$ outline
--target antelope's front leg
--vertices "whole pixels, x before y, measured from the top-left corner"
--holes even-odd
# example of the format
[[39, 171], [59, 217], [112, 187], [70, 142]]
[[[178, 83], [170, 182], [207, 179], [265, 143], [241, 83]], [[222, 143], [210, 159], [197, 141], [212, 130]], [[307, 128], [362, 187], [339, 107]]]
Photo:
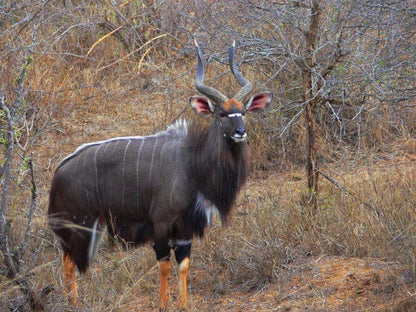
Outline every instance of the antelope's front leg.
[[167, 242], [161, 243], [155, 243], [154, 248], [156, 255], [158, 263], [159, 269], [160, 282], [159, 295], [159, 311], [167, 311], [168, 297], [168, 291], [167, 293], [168, 285], [168, 279], [170, 272], [171, 268], [170, 259], [170, 248]]
[[167, 311], [168, 295], [167, 291], [168, 287], [168, 279], [170, 272], [171, 267], [170, 260], [159, 261], [160, 282], [159, 297], [159, 310], [162, 311]]
[[191, 248], [191, 242], [189, 241], [179, 243], [177, 242], [174, 247], [175, 254], [176, 260], [179, 266], [178, 269], [178, 273], [179, 299], [178, 297], [179, 303], [179, 308], [182, 310], [187, 310], [187, 276], [189, 267]]

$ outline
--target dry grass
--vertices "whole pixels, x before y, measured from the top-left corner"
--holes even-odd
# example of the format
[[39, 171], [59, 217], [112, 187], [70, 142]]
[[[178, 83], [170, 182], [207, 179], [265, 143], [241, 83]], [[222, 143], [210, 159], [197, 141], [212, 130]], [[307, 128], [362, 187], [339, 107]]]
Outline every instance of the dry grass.
[[[345, 186], [374, 208], [370, 209], [362, 203], [342, 192], [330, 182], [322, 183], [320, 208], [314, 220], [307, 218], [303, 204], [301, 188], [305, 185], [300, 172], [281, 174], [277, 172], [253, 173], [240, 195], [231, 224], [223, 228], [217, 220], [203, 239], [194, 242], [189, 285], [191, 311], [213, 311], [219, 308], [231, 311], [349, 311], [359, 309], [371, 309], [377, 306], [379, 311], [389, 311], [401, 306], [416, 306], [410, 295], [416, 287], [414, 270], [415, 202], [415, 168], [414, 162], [404, 159], [393, 164], [389, 161], [361, 167], [338, 176]], [[81, 308], [75, 311], [104, 311], [157, 310], [158, 273], [153, 251], [150, 246], [128, 251], [115, 248], [110, 250], [108, 243], [104, 243], [90, 271], [80, 279]], [[36, 261], [39, 266], [34, 271], [37, 288], [51, 283], [56, 289], [49, 298], [48, 305], [52, 311], [71, 310], [63, 294], [59, 251], [43, 220], [37, 219], [38, 234], [45, 244]], [[170, 282], [171, 309], [175, 312], [176, 292], [176, 271], [174, 268]], [[4, 282], [1, 286], [2, 297], [10, 300], [18, 296], [18, 291], [9, 288], [10, 282]]]

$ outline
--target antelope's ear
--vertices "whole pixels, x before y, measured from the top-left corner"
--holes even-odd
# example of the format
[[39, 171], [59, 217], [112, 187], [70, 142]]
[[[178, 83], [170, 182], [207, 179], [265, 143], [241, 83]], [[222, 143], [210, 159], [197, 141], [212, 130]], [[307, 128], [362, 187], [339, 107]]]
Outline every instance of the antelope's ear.
[[256, 112], [261, 111], [267, 108], [270, 104], [272, 100], [272, 94], [269, 92], [264, 92], [257, 94], [250, 98], [250, 99], [245, 106], [246, 110], [252, 112]]
[[204, 116], [207, 117], [211, 116], [214, 113], [215, 107], [210, 101], [210, 100], [204, 97], [200, 96], [194, 96], [190, 98], [190, 104], [196, 113]]

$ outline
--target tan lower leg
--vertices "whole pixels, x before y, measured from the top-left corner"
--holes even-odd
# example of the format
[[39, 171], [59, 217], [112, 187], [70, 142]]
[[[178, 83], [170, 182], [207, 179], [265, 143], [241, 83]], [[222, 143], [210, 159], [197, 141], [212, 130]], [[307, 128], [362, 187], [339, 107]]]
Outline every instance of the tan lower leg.
[[189, 258], [185, 258], [179, 265], [179, 273], [178, 271], [179, 279], [179, 308], [182, 309], [187, 309], [187, 277], [189, 265]]
[[164, 312], [167, 308], [168, 296], [167, 292], [168, 284], [168, 277], [170, 273], [171, 265], [169, 260], [165, 261], [159, 262], [160, 280], [159, 304], [159, 309]]
[[74, 305], [78, 304], [78, 290], [77, 279], [75, 269], [75, 265], [68, 254], [64, 254], [63, 257], [63, 268], [64, 286], [66, 290], [69, 304]]

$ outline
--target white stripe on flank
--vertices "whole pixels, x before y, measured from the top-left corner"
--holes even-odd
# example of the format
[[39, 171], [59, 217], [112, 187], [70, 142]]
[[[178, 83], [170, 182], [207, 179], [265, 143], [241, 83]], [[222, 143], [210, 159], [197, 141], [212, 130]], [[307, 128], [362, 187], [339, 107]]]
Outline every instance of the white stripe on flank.
[[113, 144], [113, 152], [117, 150], [117, 147], [120, 141], [121, 140], [117, 140], [115, 144]]
[[175, 184], [177, 180], [178, 177], [176, 173], [176, 169], [175, 171], [175, 177], [172, 184], [170, 193], [169, 204], [172, 209], [173, 207], [173, 193], [175, 189]]
[[[77, 157], [75, 168], [75, 171], [73, 171], [77, 173], [78, 171], [79, 161], [80, 157]], [[81, 195], [83, 194], [79, 194], [79, 196], [74, 196], [76, 197], [78, 201], [79, 207], [82, 207], [81, 199]], [[81, 191], [85, 188], [81, 188], [80, 191]]]
[[86, 198], [90, 207], [91, 207], [91, 202], [89, 197], [89, 193], [87, 189], [85, 189], [85, 192]]
[[177, 181], [178, 177], [178, 165], [180, 164], [180, 160], [179, 158], [180, 156], [179, 147], [178, 143], [179, 139], [175, 139], [172, 143], [175, 147], [174, 153], [175, 155], [175, 162], [174, 164], [175, 168], [174, 177], [175, 177], [172, 184], [170, 194], [170, 207], [174, 208], [173, 207], [173, 197], [175, 189], [175, 185]]
[[98, 177], [97, 157], [97, 154], [101, 146], [100, 144], [95, 151], [94, 156], [94, 161], [95, 175], [96, 193], [98, 201], [100, 208], [101, 210], [102, 208], [102, 204], [99, 192]]
[[131, 142], [131, 140], [129, 139], [126, 145], [123, 156], [122, 171], [122, 205], [121, 205], [123, 210], [124, 210], [125, 192], [125, 172], [126, 156], [128, 148]]
[[150, 183], [152, 178], [152, 174], [154, 162], [154, 156], [155, 152], [158, 142], [158, 137], [156, 137], [153, 148], [152, 154], [150, 167], [149, 174], [149, 183]]
[[166, 143], [170, 142], [167, 140], [165, 140], [160, 150], [160, 153], [159, 158], [162, 159], [163, 151], [164, 153], [164, 147], [165, 149]]
[[105, 145], [106, 145], [103, 153], [106, 154], [107, 152], [107, 150], [110, 144], [105, 143]]
[[137, 155], [136, 168], [136, 207], [139, 207], [139, 172], [140, 158], [144, 142], [145, 142], [145, 138], [144, 137], [141, 141], [140, 147]]
[[[91, 183], [91, 181], [84, 180], [83, 186], [85, 190], [86, 198], [90, 207], [91, 207], [91, 203], [89, 195], [87, 188], [85, 188], [86, 184], [87, 183]], [[83, 168], [84, 172], [88, 172], [86, 164], [87, 156], [88, 156], [88, 152], [85, 152], [83, 163]]]

